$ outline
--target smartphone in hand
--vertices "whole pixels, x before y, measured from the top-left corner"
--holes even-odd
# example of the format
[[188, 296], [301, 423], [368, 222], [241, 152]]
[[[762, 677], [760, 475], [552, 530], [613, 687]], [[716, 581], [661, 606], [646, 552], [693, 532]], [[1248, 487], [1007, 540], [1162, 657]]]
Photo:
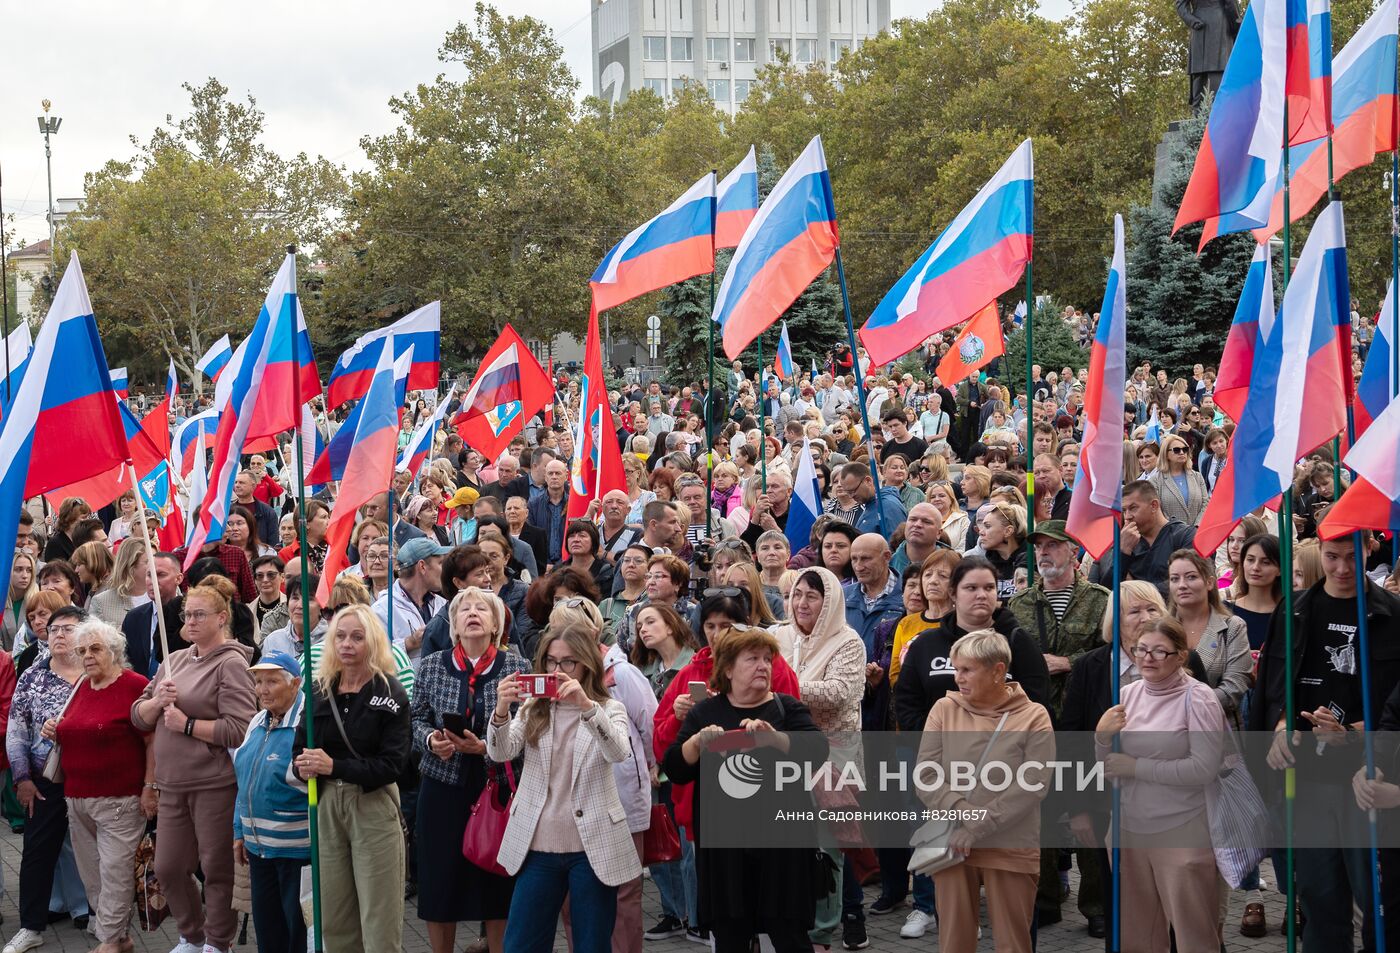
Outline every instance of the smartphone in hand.
[[443, 728], [448, 732], [464, 739], [468, 733], [467, 722], [463, 714], [455, 712], [444, 712], [442, 715]]

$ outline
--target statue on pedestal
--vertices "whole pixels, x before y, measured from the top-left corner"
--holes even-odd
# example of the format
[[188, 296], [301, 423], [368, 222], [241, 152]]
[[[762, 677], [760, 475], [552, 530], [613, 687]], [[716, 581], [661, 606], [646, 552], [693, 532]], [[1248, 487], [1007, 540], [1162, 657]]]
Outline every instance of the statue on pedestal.
[[1176, 0], [1176, 9], [1179, 16], [1191, 29], [1189, 49], [1190, 103], [1193, 110], [1199, 109], [1207, 89], [1213, 93], [1217, 91], [1241, 21], [1241, 14], [1236, 0]]

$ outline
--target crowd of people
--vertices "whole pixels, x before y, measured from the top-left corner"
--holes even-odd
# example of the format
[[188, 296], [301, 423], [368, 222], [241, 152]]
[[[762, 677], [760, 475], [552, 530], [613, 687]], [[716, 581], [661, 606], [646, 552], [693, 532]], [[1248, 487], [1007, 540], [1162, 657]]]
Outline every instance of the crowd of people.
[[[308, 786], [318, 789], [319, 893], [326, 950], [393, 953], [411, 904], [435, 953], [454, 951], [463, 924], [475, 950], [550, 951], [561, 919], [576, 951], [640, 951], [649, 940], [684, 936], [732, 953], [763, 933], [776, 951], [867, 947], [866, 917], [898, 915], [909, 941], [937, 932], [940, 950], [974, 950], [982, 895], [997, 951], [1026, 951], [1063, 916], [1073, 866], [1090, 937], [1110, 933], [1108, 809], [1069, 814], [1049, 800], [940, 793], [929, 807], [995, 806], [989, 821], [964, 823], [947, 842], [957, 863], [910, 875], [911, 848], [711, 848], [700, 829], [701, 755], [726, 732], [751, 734], [758, 752], [785, 752], [800, 732], [833, 762], [860, 761], [860, 732], [919, 732], [921, 760], [981, 759], [1003, 730], [1051, 739], [1053, 730], [1094, 732], [1109, 775], [1137, 793], [1123, 819], [1123, 950], [1202, 950], [1267, 933], [1262, 890], [1286, 890], [1282, 865], [1245, 876], [1243, 920], [1225, 924], [1225, 891], [1212, 850], [1172, 846], [1208, 835], [1205, 790], [1220, 765], [1222, 731], [1277, 731], [1271, 765], [1291, 764], [1290, 719], [1338, 751], [1362, 720], [1355, 589], [1369, 595], [1371, 704], [1400, 728], [1400, 583], [1379, 540], [1366, 539], [1366, 565], [1355, 565], [1351, 540], [1318, 541], [1317, 524], [1347, 480], [1325, 446], [1298, 465], [1291, 526], [1266, 508], [1242, 520], [1215, 555], [1194, 552], [1195, 527], [1218, 480], [1235, 427], [1213, 403], [1214, 370], [1198, 364], [1181, 378], [1147, 364], [1132, 370], [1123, 412], [1121, 700], [1112, 699], [1112, 555], [1092, 561], [1065, 529], [1078, 467], [1086, 371], [1034, 369], [1027, 389], [986, 373], [946, 383], [931, 374], [947, 340], [926, 347], [926, 370], [889, 375], [841, 348], [813, 378], [782, 381], [734, 362], [710, 390], [621, 373], [611, 394], [625, 480], [574, 520], [566, 518], [574, 433], [534, 420], [493, 460], [445, 430], [424, 465], [363, 506], [343, 571], [318, 605], [333, 484], [298, 509], [283, 451], [247, 457], [222, 539], [196, 553], [158, 548], [159, 521], [129, 494], [99, 509], [78, 497], [24, 509], [0, 635], [0, 712], [5, 712], [6, 817], [23, 836], [18, 925], [3, 953], [39, 948], [56, 910], [84, 924], [103, 953], [133, 949], [133, 858], [153, 833], [154, 870], [180, 936], [173, 953], [228, 953], [246, 912], [263, 953], [306, 949], [309, 876]], [[1363, 850], [1311, 847], [1293, 866], [1305, 951], [1352, 950], [1354, 904], [1372, 949], [1371, 883]], [[1348, 806], [1400, 807], [1400, 786], [1362, 776], [1323, 800], [1345, 826]], [[811, 455], [822, 512], [803, 539], [787, 534], [802, 455]], [[1295, 589], [1294, 686], [1284, 684], [1283, 587]], [[403, 441], [432, 413], [433, 395], [414, 395], [403, 416]], [[674, 826], [680, 846], [663, 859], [648, 856], [647, 833]], [[1030, 826], [1025, 842], [985, 846], [1011, 816]], [[1064, 825], [1078, 848], [1040, 848], [1041, 826]], [[642, 922], [643, 867], [660, 896], [660, 918]], [[558, 378], [560, 417], [577, 413], [578, 382]], [[1386, 860], [1385, 901], [1400, 896], [1398, 855]], [[1292, 578], [1284, 578], [1279, 533], [1296, 541]]]

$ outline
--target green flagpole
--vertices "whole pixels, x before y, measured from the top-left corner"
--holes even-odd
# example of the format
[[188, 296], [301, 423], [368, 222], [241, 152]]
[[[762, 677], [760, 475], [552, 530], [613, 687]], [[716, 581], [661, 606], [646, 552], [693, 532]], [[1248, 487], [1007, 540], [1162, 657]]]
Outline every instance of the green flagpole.
[[[288, 323], [291, 339], [295, 430], [294, 439], [297, 474], [298, 537], [299, 541], [303, 645], [303, 690], [305, 699], [303, 716], [306, 732], [306, 749], [314, 748], [314, 708], [311, 646], [310, 599], [314, 597], [309, 591], [309, 568], [307, 554], [304, 450], [302, 442], [302, 406], [298, 323], [299, 303], [296, 288], [295, 244], [288, 244], [285, 249], [291, 260], [291, 288], [293, 299], [293, 312]], [[317, 953], [323, 950], [322, 916], [320, 882], [318, 815], [318, 780], [314, 777], [308, 780], [308, 795], [314, 946]]]
[[757, 347], [757, 357], [759, 372], [759, 388], [760, 392], [759, 403], [760, 461], [761, 467], [761, 491], [766, 494], [767, 490], [765, 414], [766, 390], [765, 371], [763, 359], [762, 338], [761, 332], [756, 339]]
[[1034, 532], [1036, 496], [1033, 468], [1034, 464], [1034, 421], [1033, 406], [1034, 402], [1033, 357], [1033, 336], [1034, 310], [1032, 292], [1032, 262], [1028, 259], [1025, 268], [1026, 315], [1025, 320], [1026, 354], [1025, 362], [1027, 406], [1026, 411], [1026, 467], [1027, 511], [1026, 563], [1028, 588], [1034, 584], [1035, 564], [1034, 551], [1029, 539]]
[[717, 253], [716, 241], [717, 215], [717, 196], [713, 187], [717, 179], [717, 169], [712, 169], [711, 227], [712, 267], [710, 278], [710, 319], [708, 323], [708, 388], [705, 403], [705, 417], [707, 452], [706, 481], [706, 538], [713, 536], [712, 513], [713, 487], [713, 470], [715, 466], [714, 441], [714, 323], [713, 317], [716, 293]]

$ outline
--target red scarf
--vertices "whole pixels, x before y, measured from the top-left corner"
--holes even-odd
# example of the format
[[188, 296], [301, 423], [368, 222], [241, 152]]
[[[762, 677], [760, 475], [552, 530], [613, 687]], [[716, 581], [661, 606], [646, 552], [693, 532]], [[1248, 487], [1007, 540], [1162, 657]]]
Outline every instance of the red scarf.
[[[476, 683], [479, 677], [491, 668], [497, 655], [497, 648], [492, 644], [470, 669], [468, 684], [469, 710]], [[459, 642], [454, 648], [452, 655], [454, 661], [461, 670], [466, 671], [469, 666], [469, 660], [463, 644]]]

